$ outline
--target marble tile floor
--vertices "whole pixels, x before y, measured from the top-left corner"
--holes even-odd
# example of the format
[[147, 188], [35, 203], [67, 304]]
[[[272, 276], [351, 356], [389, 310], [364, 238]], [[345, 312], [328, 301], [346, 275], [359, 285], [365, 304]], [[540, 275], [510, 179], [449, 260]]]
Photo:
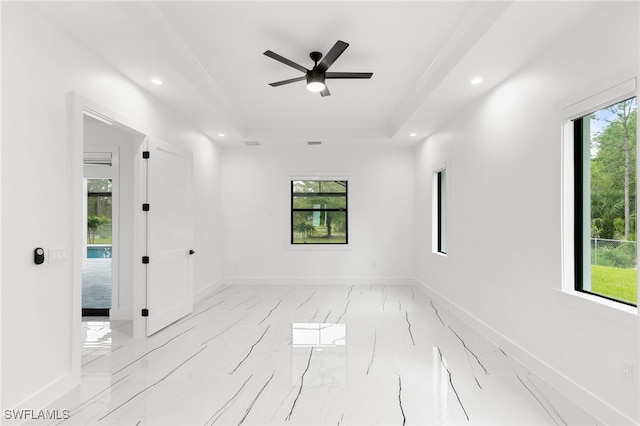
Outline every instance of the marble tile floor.
[[596, 424], [596, 420], [517, 363], [500, 348], [492, 344], [424, 294], [417, 286], [223, 286], [195, 306], [193, 313], [147, 339], [132, 339], [130, 322], [111, 323], [98, 319], [83, 323], [82, 384], [51, 405], [50, 410], [69, 410], [65, 419], [33, 424], [70, 425], [368, 425], [435, 425], [439, 424], [542, 425], [577, 425]]

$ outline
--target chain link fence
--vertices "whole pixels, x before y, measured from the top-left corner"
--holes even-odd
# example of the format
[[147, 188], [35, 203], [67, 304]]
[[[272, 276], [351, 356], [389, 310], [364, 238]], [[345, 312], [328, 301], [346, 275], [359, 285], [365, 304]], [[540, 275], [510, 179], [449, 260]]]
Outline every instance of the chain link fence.
[[608, 266], [620, 268], [637, 268], [636, 257], [637, 259], [637, 243], [633, 241], [615, 240], [607, 239], [591, 238], [591, 264], [594, 265]]

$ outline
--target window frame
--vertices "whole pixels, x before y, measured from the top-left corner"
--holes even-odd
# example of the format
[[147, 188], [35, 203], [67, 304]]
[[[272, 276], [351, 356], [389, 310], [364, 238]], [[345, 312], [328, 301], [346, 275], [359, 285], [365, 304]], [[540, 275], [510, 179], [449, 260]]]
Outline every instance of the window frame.
[[[598, 293], [591, 290], [591, 283], [586, 283], [585, 269], [587, 268], [585, 262], [588, 253], [590, 259], [591, 252], [585, 253], [585, 244], [591, 244], [586, 241], [585, 232], [590, 235], [589, 231], [584, 229], [585, 225], [585, 193], [590, 182], [590, 180], [585, 181], [586, 165], [584, 139], [584, 119], [588, 118], [589, 114], [614, 105], [621, 102], [635, 98], [635, 95], [625, 99], [615, 101], [604, 107], [601, 107], [591, 112], [571, 120], [573, 124], [573, 135], [574, 163], [573, 167], [574, 181], [574, 207], [573, 211], [574, 219], [574, 253], [576, 253], [574, 260], [574, 287], [575, 291], [606, 299], [633, 307], [637, 307], [637, 301], [636, 304], [623, 300], [616, 299], [605, 294]], [[636, 159], [638, 156], [638, 152], [636, 152]], [[636, 252], [636, 259], [639, 257]]]
[[[583, 204], [583, 179], [582, 156], [576, 149], [576, 129], [577, 125], [576, 120], [592, 113], [630, 98], [637, 97], [637, 77], [626, 77], [613, 82], [605, 83], [599, 87], [564, 100], [555, 107], [561, 124], [562, 174], [562, 275], [561, 288], [556, 292], [557, 300], [563, 303], [597, 315], [625, 326], [637, 329], [638, 307], [634, 305], [596, 293], [578, 289], [578, 281], [583, 275], [583, 264], [580, 267], [578, 257], [584, 257], [582, 250], [584, 238], [582, 230], [584, 218], [577, 213], [577, 207]], [[640, 167], [640, 162], [636, 162], [636, 176]], [[581, 174], [577, 176], [578, 160]], [[640, 151], [636, 153], [636, 158], [640, 157]], [[637, 193], [640, 188], [636, 188]], [[640, 253], [636, 253], [637, 258]]]
[[441, 165], [433, 173], [432, 221], [432, 250], [435, 255], [447, 256], [448, 248], [447, 233], [448, 197], [448, 175], [446, 165]]
[[[348, 177], [340, 177], [322, 176], [324, 177], [290, 176], [290, 207], [291, 213], [289, 226], [290, 230], [289, 246], [294, 247], [345, 247], [349, 245], [349, 209], [348, 203], [349, 181]], [[300, 211], [325, 212], [344, 212], [345, 242], [332, 242], [320, 243], [316, 242], [296, 243], [294, 240], [294, 221], [295, 213]], [[294, 192], [294, 181], [331, 182], [344, 182], [345, 192], [344, 191], [345, 204], [345, 208], [318, 208], [320, 209], [308, 208], [300, 209], [294, 208], [294, 199], [297, 193]], [[336, 193], [328, 192], [327, 195], [343, 196], [342, 193]]]

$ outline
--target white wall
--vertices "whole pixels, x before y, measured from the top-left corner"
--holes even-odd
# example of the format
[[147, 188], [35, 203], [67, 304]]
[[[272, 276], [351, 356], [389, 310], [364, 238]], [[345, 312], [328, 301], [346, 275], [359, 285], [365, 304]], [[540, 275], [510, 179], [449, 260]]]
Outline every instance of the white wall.
[[[456, 117], [416, 148], [415, 171], [416, 226], [416, 277], [436, 296], [499, 343], [504, 348], [607, 423], [638, 423], [638, 318], [617, 322], [615, 315], [601, 316], [594, 311], [566, 304], [556, 291], [562, 288], [561, 218], [561, 125], [557, 112], [563, 100], [602, 86], [638, 73], [638, 3], [618, 3], [616, 7], [604, 7], [594, 17], [551, 46], [541, 55], [479, 101], [459, 111]], [[432, 173], [443, 162], [447, 162], [448, 194], [448, 253], [446, 258], [431, 253], [431, 209]], [[633, 383], [623, 382], [619, 364], [623, 360], [637, 364]]]
[[194, 222], [195, 226], [194, 239], [194, 249], [195, 253], [193, 257], [194, 267], [194, 295], [196, 300], [205, 296], [219, 284], [223, 274], [222, 257], [223, 257], [222, 208], [221, 200], [222, 194], [222, 148], [216, 143], [212, 143], [196, 132], [181, 137], [183, 147], [193, 152], [193, 170]]
[[[316, 146], [309, 146], [300, 141], [300, 146], [278, 147], [269, 146], [225, 148], [223, 156], [224, 262], [225, 280], [235, 283], [281, 284], [285, 283], [320, 284], [370, 282], [394, 283], [409, 275], [412, 269], [413, 171], [412, 151], [407, 148], [371, 148], [366, 144], [345, 146], [337, 142]], [[290, 243], [290, 176], [343, 176], [348, 178], [349, 247], [292, 247]]]
[[73, 91], [129, 120], [142, 132], [186, 147], [194, 152], [194, 171], [196, 202], [196, 250], [198, 254], [194, 267], [195, 291], [205, 290], [221, 277], [220, 215], [219, 210], [220, 184], [220, 150], [198, 130], [113, 69], [25, 3], [1, 3], [2, 11], [2, 242], [1, 361], [2, 408], [11, 408], [27, 401], [29, 405], [23, 408], [38, 409], [79, 380], [79, 358], [73, 345], [73, 337], [79, 324], [78, 296], [71, 284], [79, 273], [78, 260], [71, 257], [62, 262], [33, 265], [34, 247], [64, 248], [73, 256], [80, 241], [72, 241], [74, 208], [71, 204], [76, 186], [73, 180], [70, 148], [72, 143], [68, 127], [67, 93]]

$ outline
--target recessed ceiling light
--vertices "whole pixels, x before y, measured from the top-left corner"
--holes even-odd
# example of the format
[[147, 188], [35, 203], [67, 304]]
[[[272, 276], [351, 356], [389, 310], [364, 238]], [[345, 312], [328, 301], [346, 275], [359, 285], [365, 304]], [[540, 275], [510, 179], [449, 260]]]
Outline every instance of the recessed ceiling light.
[[476, 85], [481, 83], [484, 80], [480, 77], [474, 77], [474, 78], [470, 80], [470, 82], [472, 85]]
[[161, 79], [157, 78], [153, 78], [152, 80], [151, 78], [151, 82], [156, 85], [162, 85], [163, 83]]
[[226, 135], [223, 133], [218, 133], [219, 138], [220, 137], [224, 137]]
[[411, 133], [410, 136], [413, 137], [417, 136], [417, 133], [413, 132], [415, 133]]

